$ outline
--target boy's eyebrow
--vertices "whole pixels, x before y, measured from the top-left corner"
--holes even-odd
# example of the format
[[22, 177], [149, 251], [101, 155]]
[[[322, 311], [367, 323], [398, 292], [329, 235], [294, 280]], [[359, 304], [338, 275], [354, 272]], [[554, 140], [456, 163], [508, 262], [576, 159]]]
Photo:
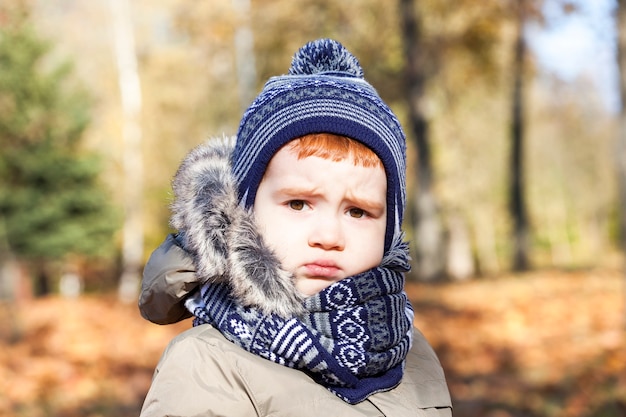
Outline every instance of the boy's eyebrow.
[[283, 194], [289, 196], [315, 196], [320, 194], [318, 190], [314, 188], [299, 187], [289, 186], [285, 186], [287, 187], [282, 187], [276, 190], [276, 194], [277, 193]]
[[384, 212], [386, 209], [386, 199], [384, 198], [381, 200], [372, 199], [359, 197], [354, 195], [349, 195], [347, 199], [356, 206], [360, 208], [365, 208], [369, 211], [378, 212]]
[[[368, 211], [383, 212], [386, 210], [386, 197], [379, 200], [361, 197], [351, 194], [346, 197], [352, 204], [358, 207], [367, 209]], [[316, 188], [310, 188], [294, 186], [286, 186], [276, 190], [274, 194], [278, 194], [289, 197], [315, 197], [323, 194]]]

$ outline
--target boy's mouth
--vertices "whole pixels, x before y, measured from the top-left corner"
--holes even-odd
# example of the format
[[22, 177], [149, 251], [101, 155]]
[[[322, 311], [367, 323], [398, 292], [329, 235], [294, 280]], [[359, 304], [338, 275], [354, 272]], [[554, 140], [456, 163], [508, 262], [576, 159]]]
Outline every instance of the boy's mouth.
[[335, 278], [340, 269], [334, 262], [330, 261], [319, 260], [303, 265], [310, 277], [331, 278]]

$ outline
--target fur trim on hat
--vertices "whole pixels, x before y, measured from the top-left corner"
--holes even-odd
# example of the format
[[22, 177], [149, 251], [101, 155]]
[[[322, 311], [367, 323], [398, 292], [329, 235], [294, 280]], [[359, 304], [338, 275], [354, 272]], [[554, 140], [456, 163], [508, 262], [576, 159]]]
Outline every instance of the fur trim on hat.
[[254, 221], [252, 208], [246, 209], [238, 204], [237, 185], [231, 170], [231, 156], [235, 143], [235, 137], [210, 140], [192, 150], [183, 161], [172, 182], [174, 200], [171, 205], [172, 215], [170, 225], [178, 230], [183, 247], [191, 254], [201, 282], [227, 282], [233, 296], [244, 306], [255, 306], [265, 313], [274, 313], [286, 318], [303, 313], [302, 299], [295, 287], [292, 275], [281, 268], [280, 262], [264, 242]]

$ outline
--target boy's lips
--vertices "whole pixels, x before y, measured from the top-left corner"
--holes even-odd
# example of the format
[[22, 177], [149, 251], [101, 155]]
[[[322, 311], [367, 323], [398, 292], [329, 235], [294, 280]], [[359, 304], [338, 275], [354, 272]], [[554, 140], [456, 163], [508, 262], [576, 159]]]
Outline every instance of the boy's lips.
[[307, 272], [311, 277], [334, 278], [341, 269], [332, 261], [322, 260], [317, 260], [306, 264], [305, 263], [304, 267]]

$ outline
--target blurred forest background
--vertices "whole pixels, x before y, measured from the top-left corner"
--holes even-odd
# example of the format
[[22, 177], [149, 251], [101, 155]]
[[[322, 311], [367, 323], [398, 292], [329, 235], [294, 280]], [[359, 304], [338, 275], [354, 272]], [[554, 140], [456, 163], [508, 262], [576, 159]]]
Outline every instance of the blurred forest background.
[[[623, 90], [620, 39], [626, 40], [626, 13], [615, 0], [355, 0], [351, 1], [223, 0], [196, 2], [181, 0], [3, 0], [0, 4], [0, 218], [0, 416], [137, 416], [159, 355], [171, 337], [191, 325], [187, 322], [164, 328], [142, 321], [135, 307], [142, 265], [168, 232], [170, 181], [185, 153], [209, 137], [235, 134], [242, 113], [270, 76], [286, 73], [293, 53], [307, 41], [324, 36], [337, 39], [358, 57], [368, 80], [401, 118], [408, 138], [409, 215], [405, 224], [414, 259], [407, 289], [416, 308], [416, 321], [443, 360], [458, 416], [626, 416], [624, 232], [626, 228], [626, 116], [619, 97]], [[606, 19], [591, 29], [614, 58], [615, 75], [600, 61], [569, 77], [549, 70], [539, 34], [599, 10], [606, 11]], [[609, 79], [609, 93], [598, 85], [598, 76]], [[566, 48], [575, 51], [580, 40], [573, 36]]]

